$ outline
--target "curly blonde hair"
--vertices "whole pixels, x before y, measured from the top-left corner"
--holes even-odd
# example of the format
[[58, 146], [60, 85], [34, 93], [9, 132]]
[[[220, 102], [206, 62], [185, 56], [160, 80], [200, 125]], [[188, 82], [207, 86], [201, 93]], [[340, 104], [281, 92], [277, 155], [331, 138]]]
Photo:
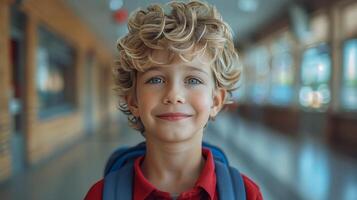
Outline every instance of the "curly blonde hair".
[[[117, 45], [119, 56], [114, 69], [114, 77], [116, 86], [116, 90], [120, 98], [119, 105], [119, 109], [125, 113], [128, 117], [129, 124], [135, 129], [139, 131], [143, 134], [145, 130], [140, 118], [135, 117], [130, 111], [125, 98], [131, 93], [135, 92], [136, 82], [136, 73], [154, 64], [162, 64], [154, 60], [152, 56], [153, 51], [158, 50], [165, 50], [169, 51], [169, 60], [175, 56], [179, 56], [184, 61], [190, 61], [187, 55], [191, 55], [208, 54], [212, 58], [211, 65], [216, 88], [224, 88], [231, 95], [239, 79], [241, 70], [238, 64], [238, 56], [234, 46], [230, 27], [222, 19], [215, 7], [203, 2], [197, 1], [191, 1], [189, 2], [171, 2], [164, 6], [156, 5], [151, 5], [145, 9], [140, 9], [136, 11], [129, 17], [128, 26], [129, 33], [118, 40]], [[224, 101], [226, 105], [231, 102], [228, 96]], [[196, 47], [200, 47], [198, 51]]]

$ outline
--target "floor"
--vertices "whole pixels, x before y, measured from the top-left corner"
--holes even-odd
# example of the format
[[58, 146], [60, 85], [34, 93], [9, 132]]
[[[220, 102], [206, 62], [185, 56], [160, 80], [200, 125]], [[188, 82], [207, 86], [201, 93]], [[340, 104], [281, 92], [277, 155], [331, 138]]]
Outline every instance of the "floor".
[[[226, 113], [221, 113], [215, 121], [207, 126], [205, 140], [221, 147], [227, 154], [231, 164], [250, 177], [261, 187], [264, 199], [269, 200], [281, 199], [298, 200], [357, 200], [357, 159], [341, 155], [331, 150], [322, 144], [306, 137], [292, 137], [276, 132], [256, 123], [248, 122], [236, 116]], [[8, 181], [0, 185], [0, 200], [20, 200], [24, 199], [33, 200], [82, 199], [91, 185], [97, 180], [101, 178], [105, 162], [110, 153], [118, 146], [127, 145], [133, 145], [143, 140], [140, 134], [133, 131], [125, 125], [125, 120], [120, 120], [122, 125], [119, 131], [103, 130], [99, 133], [87, 137], [60, 154], [24, 172], [18, 174]]]

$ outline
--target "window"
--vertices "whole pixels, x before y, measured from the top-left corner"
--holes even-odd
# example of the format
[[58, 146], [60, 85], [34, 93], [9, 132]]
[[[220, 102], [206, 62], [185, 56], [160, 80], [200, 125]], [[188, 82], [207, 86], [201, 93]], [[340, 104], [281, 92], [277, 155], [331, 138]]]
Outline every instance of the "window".
[[275, 105], [286, 106], [292, 102], [293, 98], [294, 74], [294, 68], [293, 57], [291, 53], [291, 47], [288, 40], [284, 37], [274, 42], [272, 49], [273, 54], [272, 58], [271, 85], [270, 102]]
[[257, 104], [264, 104], [269, 94], [270, 84], [270, 55], [268, 50], [265, 46], [261, 46], [253, 49], [248, 52], [247, 63], [247, 67], [246, 69], [247, 73], [247, 77], [248, 83], [246, 83], [249, 94], [247, 94], [252, 101]]
[[304, 52], [302, 57], [301, 74], [301, 87], [299, 93], [299, 100], [301, 105], [306, 108], [323, 111], [327, 109], [331, 99], [330, 94], [330, 90], [329, 86], [331, 71], [331, 63], [329, 49], [326, 44], [321, 44], [314, 47], [308, 49]]
[[343, 46], [343, 65], [342, 78], [341, 99], [341, 103], [343, 108], [349, 110], [357, 110], [357, 39], [355, 38], [356, 39], [351, 39], [346, 41]]
[[42, 26], [38, 28], [39, 41], [36, 58], [37, 62], [36, 75], [36, 85], [39, 107], [39, 118], [47, 118], [55, 115], [73, 110], [75, 106], [75, 65], [74, 60], [75, 62], [74, 50], [67, 42]]

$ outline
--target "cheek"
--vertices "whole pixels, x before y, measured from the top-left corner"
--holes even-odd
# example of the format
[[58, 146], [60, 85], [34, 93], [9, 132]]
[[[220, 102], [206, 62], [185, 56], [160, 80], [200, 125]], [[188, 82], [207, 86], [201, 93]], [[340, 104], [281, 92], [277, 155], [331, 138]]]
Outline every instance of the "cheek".
[[148, 111], [143, 111], [149, 109], [159, 101], [158, 96], [159, 95], [155, 95], [155, 92], [149, 92], [144, 90], [137, 93], [137, 95], [138, 105], [141, 111], [146, 112]]
[[197, 92], [192, 95], [191, 96], [191, 101], [194, 106], [197, 110], [205, 111], [207, 112], [212, 105], [212, 101], [213, 101], [211, 93], [208, 91], [204, 91], [200, 92]]

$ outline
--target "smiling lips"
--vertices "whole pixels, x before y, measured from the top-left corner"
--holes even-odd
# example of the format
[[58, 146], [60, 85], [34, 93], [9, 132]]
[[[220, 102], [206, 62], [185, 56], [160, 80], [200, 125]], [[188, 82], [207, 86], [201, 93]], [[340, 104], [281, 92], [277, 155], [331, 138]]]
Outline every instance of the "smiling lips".
[[172, 121], [176, 121], [188, 118], [192, 116], [192, 115], [187, 114], [183, 113], [165, 113], [163, 114], [157, 116], [157, 117], [164, 120]]

